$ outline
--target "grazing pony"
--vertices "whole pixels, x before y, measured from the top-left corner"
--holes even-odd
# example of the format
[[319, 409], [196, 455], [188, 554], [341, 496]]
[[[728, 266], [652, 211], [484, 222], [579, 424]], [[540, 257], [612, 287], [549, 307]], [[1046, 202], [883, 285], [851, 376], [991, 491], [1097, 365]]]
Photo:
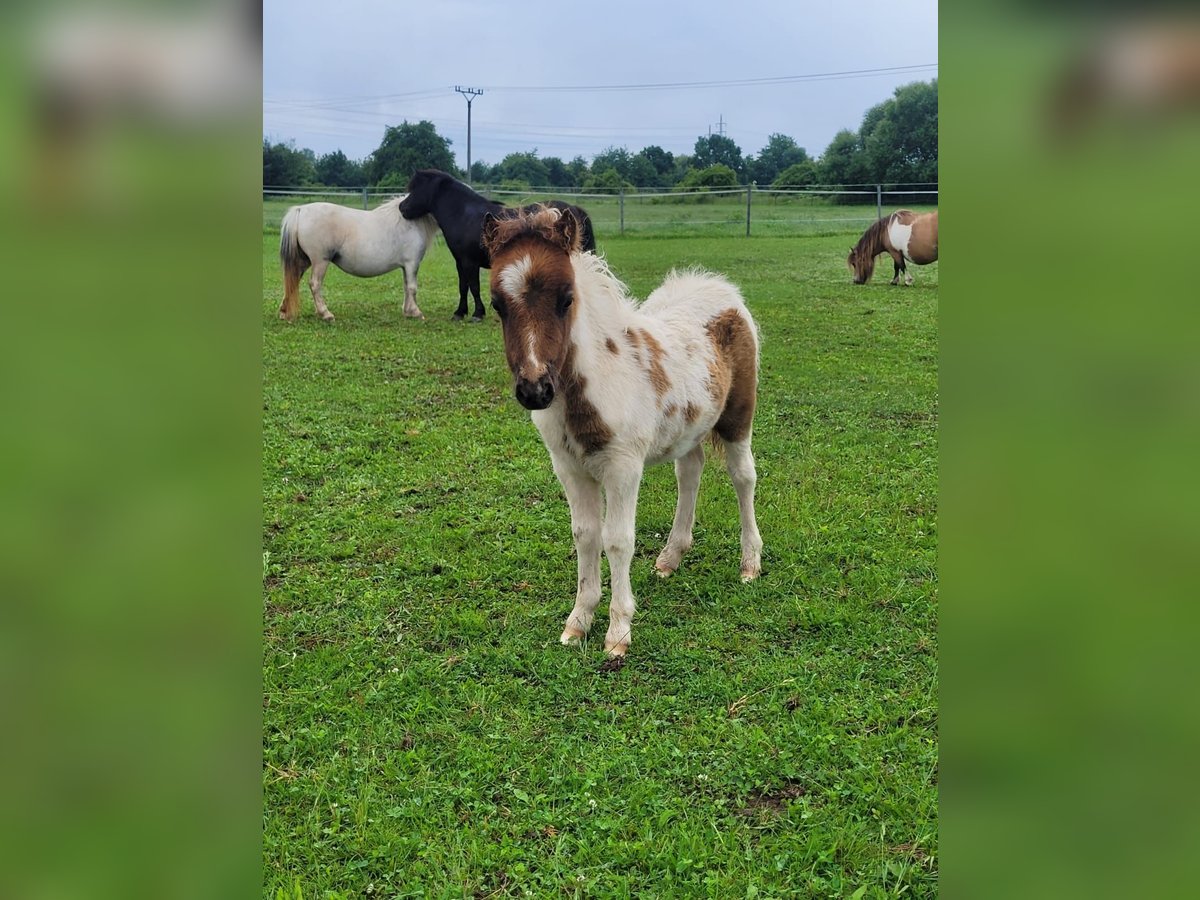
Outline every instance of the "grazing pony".
[[[409, 219], [431, 214], [441, 229], [447, 245], [455, 260], [459, 279], [459, 304], [453, 319], [463, 319], [467, 312], [467, 295], [469, 290], [474, 300], [474, 321], [481, 321], [485, 313], [480, 296], [480, 269], [491, 266], [489, 254], [481, 239], [484, 219], [489, 214], [497, 218], [516, 215], [518, 211], [486, 198], [446, 173], [435, 169], [418, 170], [409, 181], [407, 198], [400, 206], [402, 214]], [[574, 214], [581, 224], [582, 250], [595, 250], [595, 238], [590, 218], [582, 208], [558, 201], [551, 201], [545, 205]], [[541, 205], [533, 203], [522, 211], [530, 211]]]
[[437, 230], [437, 223], [429, 216], [410, 221], [400, 214], [398, 207], [404, 198], [402, 194], [368, 212], [330, 203], [320, 202], [290, 207], [282, 220], [280, 248], [285, 293], [280, 309], [280, 318], [293, 322], [299, 313], [299, 285], [302, 275], [312, 265], [309, 286], [317, 312], [326, 322], [335, 319], [325, 304], [321, 289], [328, 265], [332, 263], [349, 274], [364, 277], [374, 277], [400, 268], [404, 269], [405, 289], [403, 312], [404, 316], [424, 318], [416, 303], [417, 275], [421, 261]]
[[879, 220], [870, 226], [849, 253], [847, 264], [855, 284], [863, 284], [872, 277], [876, 256], [885, 252], [890, 254], [894, 263], [895, 273], [890, 285], [900, 284], [900, 274], [904, 274], [904, 285], [913, 285], [912, 276], [907, 273], [906, 260], [922, 265], [938, 260], [938, 212], [918, 214], [906, 209], [901, 209]]
[[635, 604], [630, 582], [638, 488], [646, 465], [674, 460], [679, 495], [671, 532], [654, 566], [662, 578], [674, 573], [690, 546], [706, 436], [722, 449], [738, 498], [741, 526], [741, 579], [746, 582], [759, 575], [762, 544], [753, 511], [756, 474], [751, 448], [751, 427], [757, 396], [758, 332], [737, 288], [720, 276], [696, 270], [672, 273], [639, 307], [600, 257], [581, 251], [581, 225], [571, 213], [542, 206], [510, 218], [487, 217], [483, 238], [493, 261], [491, 284], [493, 305], [501, 319], [506, 359], [515, 380], [516, 399], [531, 412], [569, 502], [578, 567], [577, 595], [560, 639], [565, 645], [579, 640], [589, 631], [601, 595], [600, 552], [608, 555], [612, 592], [605, 650], [616, 657], [627, 653]]

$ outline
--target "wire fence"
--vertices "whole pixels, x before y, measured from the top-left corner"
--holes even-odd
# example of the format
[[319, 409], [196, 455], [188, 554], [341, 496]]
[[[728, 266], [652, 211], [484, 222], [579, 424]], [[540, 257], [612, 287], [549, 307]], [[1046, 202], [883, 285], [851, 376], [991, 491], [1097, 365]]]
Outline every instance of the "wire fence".
[[[521, 188], [475, 185], [477, 192], [512, 207], [557, 198], [586, 208], [599, 238], [618, 235], [659, 236], [774, 236], [860, 233], [877, 218], [902, 206], [920, 211], [937, 209], [937, 184], [822, 186], [791, 189], [762, 188], [753, 185], [685, 191], [665, 189], [642, 189], [612, 193], [588, 192], [549, 187]], [[401, 192], [393, 189], [276, 187], [263, 187], [263, 231], [277, 233], [288, 206], [323, 200], [369, 210]]]

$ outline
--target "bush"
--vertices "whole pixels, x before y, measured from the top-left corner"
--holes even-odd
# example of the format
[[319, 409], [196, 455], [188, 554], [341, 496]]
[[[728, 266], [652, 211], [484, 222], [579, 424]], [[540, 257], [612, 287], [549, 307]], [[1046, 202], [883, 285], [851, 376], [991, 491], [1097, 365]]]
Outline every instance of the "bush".
[[818, 175], [816, 166], [810, 159], [791, 165], [781, 172], [771, 186], [778, 189], [793, 188], [804, 188], [818, 183]]

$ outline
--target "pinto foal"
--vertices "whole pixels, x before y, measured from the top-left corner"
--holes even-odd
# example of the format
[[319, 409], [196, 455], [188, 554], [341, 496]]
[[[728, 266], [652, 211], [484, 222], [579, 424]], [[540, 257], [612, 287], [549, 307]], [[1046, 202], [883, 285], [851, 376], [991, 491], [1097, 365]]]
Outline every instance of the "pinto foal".
[[696, 498], [705, 458], [703, 440], [710, 435], [723, 451], [738, 498], [741, 523], [741, 577], [744, 582], [759, 576], [762, 544], [754, 514], [755, 469], [750, 434], [757, 395], [758, 332], [738, 290], [721, 276], [695, 271], [671, 274], [639, 307], [599, 256], [581, 251], [580, 223], [569, 211], [542, 207], [510, 219], [486, 218], [483, 241], [492, 258], [491, 294], [502, 323], [505, 351], [519, 402], [530, 410], [569, 501], [578, 566], [577, 598], [560, 637], [564, 645], [580, 640], [589, 630], [601, 596], [600, 552], [608, 555], [612, 592], [605, 650], [615, 656], [627, 653], [635, 604], [630, 582], [638, 491], [645, 465], [674, 460], [678, 484], [678, 499], [671, 533], [654, 566], [662, 578], [674, 573], [692, 542]]

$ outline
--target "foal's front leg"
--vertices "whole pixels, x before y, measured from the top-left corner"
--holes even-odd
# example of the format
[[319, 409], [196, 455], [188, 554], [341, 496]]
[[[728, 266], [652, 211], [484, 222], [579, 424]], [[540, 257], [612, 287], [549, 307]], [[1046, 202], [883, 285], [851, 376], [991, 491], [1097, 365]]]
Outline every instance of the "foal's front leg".
[[585, 636], [590, 629], [601, 594], [600, 575], [601, 531], [601, 496], [599, 483], [570, 459], [554, 459], [554, 468], [567, 496], [571, 513], [572, 531], [577, 558], [578, 573], [575, 605], [567, 619], [560, 640], [564, 645], [577, 642]]
[[636, 507], [643, 465], [639, 462], [622, 469], [614, 466], [604, 484], [607, 508], [602, 533], [604, 548], [609, 561], [611, 587], [610, 622], [605, 641], [605, 651], [614, 656], [625, 656], [630, 643], [632, 619], [635, 609], [635, 600], [631, 590], [630, 569], [635, 543]]
[[656, 560], [655, 569], [659, 577], [668, 577], [679, 568], [682, 557], [692, 546], [697, 495], [705, 460], [703, 443], [700, 443], [687, 454], [675, 461], [678, 492], [676, 511], [672, 528], [666, 544]]

